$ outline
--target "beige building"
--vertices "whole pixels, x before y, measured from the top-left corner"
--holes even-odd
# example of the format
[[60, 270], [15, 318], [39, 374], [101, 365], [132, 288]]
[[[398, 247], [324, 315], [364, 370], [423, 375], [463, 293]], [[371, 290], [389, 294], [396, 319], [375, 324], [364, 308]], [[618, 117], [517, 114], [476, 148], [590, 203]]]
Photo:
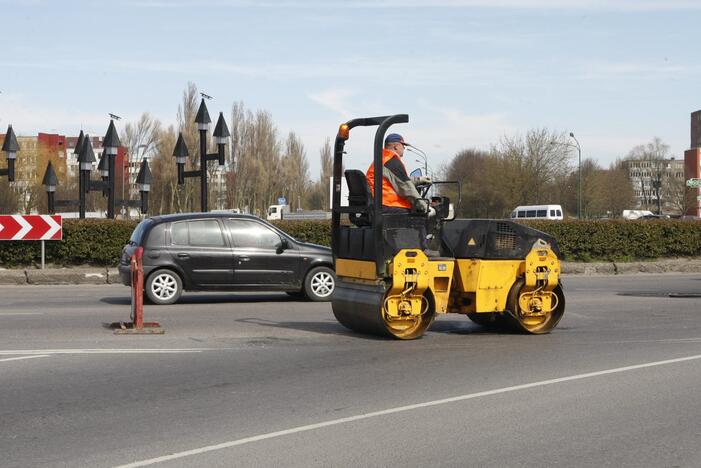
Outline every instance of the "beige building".
[[[637, 200], [636, 209], [648, 209], [656, 212], [658, 205], [658, 191], [660, 196], [659, 205], [665, 214], [680, 214], [685, 180], [684, 173], [684, 160], [672, 158], [664, 160], [630, 160], [628, 166], [630, 179], [631, 179]], [[659, 183], [659, 192], [657, 186]]]

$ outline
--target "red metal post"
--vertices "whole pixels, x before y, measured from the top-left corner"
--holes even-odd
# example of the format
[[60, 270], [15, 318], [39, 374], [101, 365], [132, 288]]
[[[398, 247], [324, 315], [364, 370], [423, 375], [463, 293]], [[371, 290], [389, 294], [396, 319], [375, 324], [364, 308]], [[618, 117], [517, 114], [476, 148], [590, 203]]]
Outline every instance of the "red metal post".
[[131, 279], [131, 323], [116, 322], [111, 325], [116, 334], [163, 334], [164, 330], [160, 326], [159, 322], [144, 322], [143, 301], [144, 277], [143, 264], [142, 260], [144, 251], [143, 247], [138, 247], [130, 259]]
[[131, 258], [132, 294], [132, 318], [135, 329], [143, 329], [143, 288], [144, 284], [143, 277], [143, 265], [142, 261], [143, 255], [143, 247], [138, 247]]

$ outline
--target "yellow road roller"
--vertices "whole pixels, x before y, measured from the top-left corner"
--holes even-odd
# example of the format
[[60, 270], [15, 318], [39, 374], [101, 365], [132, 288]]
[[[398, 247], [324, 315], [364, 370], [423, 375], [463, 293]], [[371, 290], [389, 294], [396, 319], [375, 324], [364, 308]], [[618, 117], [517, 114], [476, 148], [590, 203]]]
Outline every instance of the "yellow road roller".
[[[382, 171], [376, 170], [371, 191], [364, 173], [358, 170], [343, 170], [343, 153], [351, 130], [356, 127], [376, 127], [373, 159], [375, 167], [382, 167], [382, 150], [385, 134], [391, 125], [409, 122], [408, 114], [353, 119], [341, 125], [335, 140], [334, 150], [332, 200], [332, 244], [337, 282], [332, 299], [333, 314], [342, 325], [358, 333], [406, 339], [421, 338], [439, 313], [463, 314], [478, 324], [499, 329], [510, 329], [532, 334], [549, 333], [557, 324], [564, 314], [565, 300], [560, 279], [560, 253], [555, 239], [550, 235], [508, 220], [472, 219], [455, 219], [449, 197], [435, 194], [426, 200], [435, 208], [436, 215], [430, 218], [424, 212], [382, 213]], [[346, 179], [349, 191], [348, 203], [341, 203], [342, 176]]]

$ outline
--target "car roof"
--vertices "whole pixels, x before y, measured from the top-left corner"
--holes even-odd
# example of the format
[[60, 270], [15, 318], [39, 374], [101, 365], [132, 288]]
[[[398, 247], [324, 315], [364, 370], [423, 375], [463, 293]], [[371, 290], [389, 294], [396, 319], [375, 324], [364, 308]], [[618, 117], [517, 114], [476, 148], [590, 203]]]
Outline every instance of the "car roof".
[[195, 212], [193, 213], [178, 213], [154, 216], [150, 218], [157, 223], [206, 218], [238, 218], [243, 219], [262, 220], [259, 217], [247, 214], [237, 214], [229, 212]]

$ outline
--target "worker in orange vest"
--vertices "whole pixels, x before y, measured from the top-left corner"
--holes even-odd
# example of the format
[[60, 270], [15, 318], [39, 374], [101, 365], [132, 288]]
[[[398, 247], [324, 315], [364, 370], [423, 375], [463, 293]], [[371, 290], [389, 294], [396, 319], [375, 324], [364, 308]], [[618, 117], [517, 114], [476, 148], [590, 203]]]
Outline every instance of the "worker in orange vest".
[[[393, 133], [388, 135], [385, 139], [382, 157], [383, 168], [382, 191], [382, 211], [386, 213], [409, 213], [413, 207], [420, 212], [428, 212], [430, 216], [435, 214], [435, 210], [429, 206], [426, 200], [422, 199], [416, 187], [431, 184], [431, 178], [427, 176], [409, 177], [401, 159], [408, 145], [400, 134]], [[366, 180], [374, 196], [374, 163], [371, 163], [366, 173]]]

